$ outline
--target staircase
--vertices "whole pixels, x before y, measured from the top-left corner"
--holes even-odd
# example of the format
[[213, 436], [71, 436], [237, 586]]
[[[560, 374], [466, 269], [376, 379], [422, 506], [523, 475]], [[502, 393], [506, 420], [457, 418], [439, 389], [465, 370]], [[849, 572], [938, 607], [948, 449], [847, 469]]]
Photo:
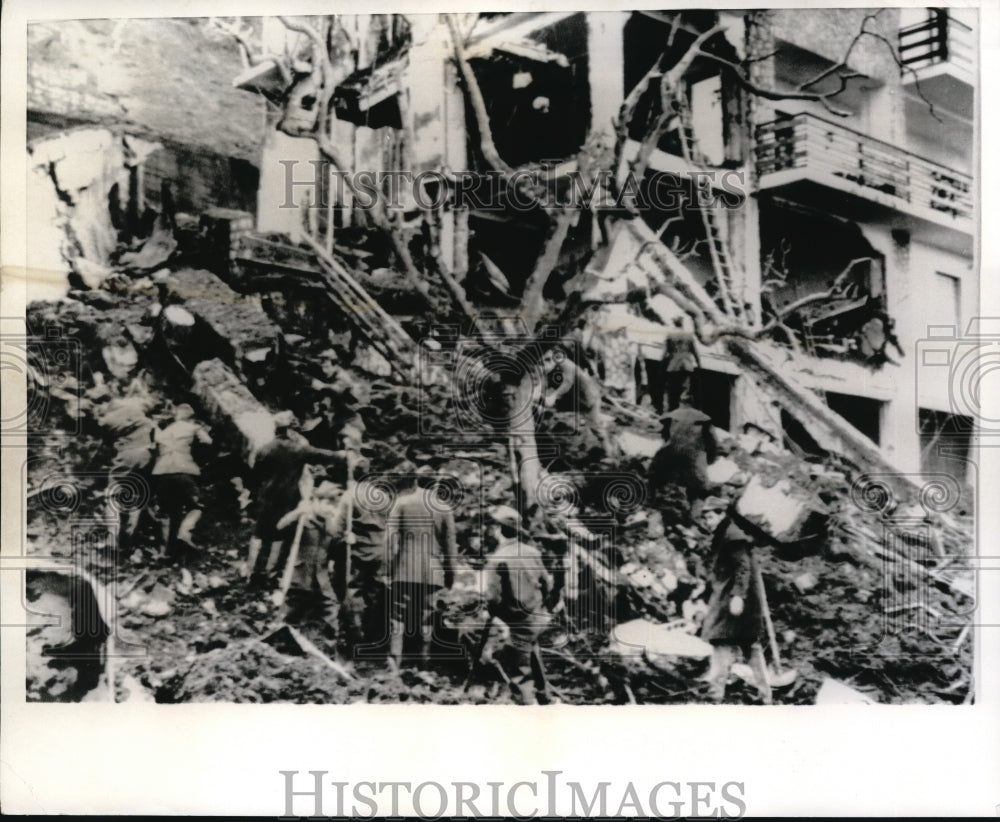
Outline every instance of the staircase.
[[234, 263], [248, 273], [247, 278], [258, 287], [273, 280], [272, 290], [287, 286], [289, 279], [295, 280], [297, 287], [313, 290], [330, 301], [366, 341], [385, 358], [394, 371], [405, 380], [413, 380], [419, 360], [419, 346], [402, 327], [366, 290], [344, 264], [331, 254], [318, 239], [307, 233], [305, 239], [308, 250], [289, 242], [255, 234], [243, 235], [234, 256]]

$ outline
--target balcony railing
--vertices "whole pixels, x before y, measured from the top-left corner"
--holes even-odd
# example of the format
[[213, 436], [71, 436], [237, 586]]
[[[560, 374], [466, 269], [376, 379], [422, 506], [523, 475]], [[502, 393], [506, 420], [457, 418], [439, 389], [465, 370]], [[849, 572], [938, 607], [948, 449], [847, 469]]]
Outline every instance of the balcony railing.
[[971, 219], [973, 212], [972, 179], [967, 175], [925, 159], [894, 146], [809, 114], [804, 113], [757, 126], [757, 168], [763, 186], [767, 176], [779, 172], [805, 168], [805, 177], [822, 182], [822, 176], [834, 177], [871, 191], [873, 201], [893, 203], [904, 210], [925, 209], [953, 218]]
[[902, 64], [914, 70], [941, 63], [949, 63], [958, 71], [972, 78], [975, 70], [975, 38], [972, 28], [950, 15], [947, 9], [931, 9], [927, 20], [902, 28], [899, 33], [899, 53]]

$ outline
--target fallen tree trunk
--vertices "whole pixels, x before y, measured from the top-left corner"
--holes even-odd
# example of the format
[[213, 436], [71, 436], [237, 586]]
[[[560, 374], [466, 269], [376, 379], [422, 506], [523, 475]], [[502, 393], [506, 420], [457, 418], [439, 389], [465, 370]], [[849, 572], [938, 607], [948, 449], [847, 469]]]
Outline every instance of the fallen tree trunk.
[[709, 333], [723, 340], [727, 350], [766, 394], [774, 399], [826, 448], [841, 454], [862, 470], [883, 474], [905, 497], [911, 497], [920, 491], [912, 476], [904, 472], [884, 455], [877, 444], [852, 426], [827, 406], [812, 392], [779, 366], [765, 343], [755, 338], [756, 330], [748, 326], [734, 327], [721, 313], [710, 296], [681, 261], [641, 219], [620, 222], [621, 230], [629, 231], [640, 247], [635, 261], [649, 277], [682, 303], [681, 307], [693, 313], [696, 325], [705, 333], [704, 325], [710, 326]]

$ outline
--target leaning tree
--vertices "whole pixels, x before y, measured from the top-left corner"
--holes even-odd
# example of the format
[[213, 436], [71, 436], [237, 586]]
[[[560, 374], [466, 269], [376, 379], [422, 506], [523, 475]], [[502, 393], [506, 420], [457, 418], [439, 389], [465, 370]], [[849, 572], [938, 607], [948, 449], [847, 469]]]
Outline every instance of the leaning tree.
[[[853, 261], [829, 292], [795, 302], [766, 317], [747, 309], [736, 259], [712, 241], [711, 226], [705, 230], [714, 274], [705, 288], [685, 263], [695, 249], [663, 241], [663, 230], [648, 226], [632, 186], [644, 177], [655, 150], [669, 129], [681, 128], [684, 158], [693, 169], [703, 168], [700, 155], [684, 134], [689, 114], [684, 75], [696, 59], [718, 63], [724, 79], [740, 89], [744, 114], [760, 101], [807, 100], [819, 102], [833, 116], [847, 117], [837, 99], [859, 74], [850, 67], [855, 50], [862, 41], [878, 41], [905, 72], [894, 44], [877, 27], [880, 11], [866, 13], [841, 59], [792, 90], [778, 91], [759, 79], [757, 68], [775, 52], [755, 53], [751, 36], [742, 58], [728, 41], [725, 27], [717, 23], [698, 33], [686, 48], [679, 50], [674, 45], [683, 24], [681, 12], [669, 16], [670, 30], [663, 51], [624, 99], [613, 123], [592, 122], [581, 148], [564, 162], [575, 169], [576, 184], [560, 198], [544, 188], [549, 178], [541, 167], [511, 167], [495, 145], [488, 104], [466, 51], [478, 14], [444, 14], [454, 64], [471, 121], [468, 131], [477, 166], [518, 188], [519, 196], [532, 202], [547, 224], [546, 236], [511, 315], [532, 320], [529, 336], [554, 325], [570, 328], [586, 308], [587, 274], [581, 274], [563, 286], [563, 299], [552, 299], [550, 285], [570, 233], [582, 211], [592, 211], [606, 239], [624, 231], [635, 251], [630, 265], [644, 290], [665, 294], [690, 317], [697, 338], [706, 346], [720, 342], [760, 388], [853, 463], [895, 476], [900, 474], [870, 441], [787, 373], [767, 340], [789, 338], [788, 319], [815, 301], [831, 297], [858, 260]], [[513, 391], [506, 431], [511, 451], [513, 479], [530, 508], [542, 477], [534, 409], [541, 380], [537, 358], [518, 355], [526, 350], [523, 325], [495, 324], [483, 335], [479, 309], [461, 282], [469, 267], [467, 259], [456, 259], [452, 269], [433, 240], [439, 229], [439, 214], [426, 207], [419, 226], [405, 223], [401, 214], [387, 208], [386, 198], [377, 198], [362, 212], [369, 228], [384, 238], [403, 276], [431, 314], [462, 318], [481, 347], [484, 363], [515, 360], [522, 370]], [[285, 85], [270, 101], [284, 112], [276, 127], [290, 136], [313, 140], [323, 158], [344, 174], [344, 183], [357, 201], [369, 200], [354, 188], [351, 163], [331, 135], [335, 89], [357, 69], [358, 46], [340, 17], [332, 15], [313, 18], [279, 18], [288, 31], [300, 34], [307, 44], [306, 52], [264, 55], [252, 45], [253, 29], [240, 19], [214, 19], [212, 24], [237, 41], [247, 65], [271, 58], [281, 73]], [[290, 116], [306, 96], [316, 116]], [[744, 19], [749, 34], [765, 12], [749, 12]], [[413, 253], [416, 234], [432, 238], [420, 254]], [[628, 152], [629, 136], [639, 131], [638, 150]], [[407, 116], [401, 117], [404, 144], [409, 141]], [[743, 115], [741, 127], [749, 131], [752, 117]]]

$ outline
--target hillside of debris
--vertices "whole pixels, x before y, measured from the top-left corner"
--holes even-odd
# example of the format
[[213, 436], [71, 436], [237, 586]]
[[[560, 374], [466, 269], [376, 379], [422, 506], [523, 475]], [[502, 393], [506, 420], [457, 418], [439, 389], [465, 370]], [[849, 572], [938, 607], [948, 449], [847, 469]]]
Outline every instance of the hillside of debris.
[[[184, 229], [170, 246], [117, 254], [114, 273], [97, 288], [72, 291], [64, 301], [33, 303], [27, 317], [31, 333], [44, 341], [28, 373], [34, 439], [28, 465], [28, 541], [32, 554], [71, 558], [108, 597], [102, 613], [114, 630], [113, 663], [98, 671], [51, 654], [67, 638], [51, 625], [28, 628], [28, 698], [35, 701], [114, 700], [328, 703], [369, 702], [498, 703], [514, 701], [492, 661], [505, 653], [503, 627], [495, 626], [484, 655], [470, 673], [468, 660], [485, 622], [479, 572], [483, 565], [482, 512], [492, 504], [512, 504], [514, 493], [505, 437], [494, 432], [463, 440], [456, 425], [460, 396], [446, 380], [407, 382], [388, 361], [372, 327], [350, 315], [319, 273], [302, 266], [249, 273], [228, 255], [233, 215], [210, 214]], [[902, 500], [837, 457], [806, 459], [759, 432], [717, 432], [721, 453], [709, 469], [719, 498], [736, 501], [754, 482], [767, 489], [782, 481], [821, 515], [807, 539], [759, 551], [780, 659], [770, 660], [797, 675], [774, 695], [777, 703], [801, 704], [848, 699], [877, 702], [962, 703], [972, 701], [972, 510], [940, 499]], [[370, 656], [353, 659], [350, 647], [324, 640], [318, 623], [290, 633], [265, 591], [248, 587], [238, 573], [252, 534], [247, 478], [262, 419], [291, 410], [312, 445], [335, 448], [345, 424], [361, 428], [368, 478], [391, 477], [405, 462], [435, 464], [454, 503], [461, 563], [454, 588], [438, 601], [437, 638], [464, 646], [467, 659], [445, 658], [428, 670], [390, 674], [377, 642]], [[556, 483], [550, 528], [534, 534], [540, 546], [561, 545], [570, 567], [562, 610], [542, 642], [552, 693], [571, 704], [680, 703], [707, 701], [705, 644], [696, 637], [710, 592], [708, 565], [711, 526], [678, 498], [677, 510], [649, 505], [644, 488], [651, 457], [661, 443], [650, 411], [620, 402], [611, 410], [619, 453], [602, 453], [593, 432], [550, 411], [538, 423], [543, 430], [568, 432], [559, 451], [544, 456], [547, 481]], [[109, 403], [137, 384], [148, 396], [154, 419], [165, 420], [176, 404], [190, 402], [215, 444], [200, 454], [203, 519], [197, 532], [198, 552], [177, 563], [165, 560], [155, 506], [148, 506], [132, 544], [119, 551], [105, 514], [114, 441], [100, 420]], [[60, 585], [44, 575], [28, 576], [28, 602], [41, 614], [60, 607]], [[729, 702], [757, 703], [756, 689], [736, 678], [726, 694]], [[613, 489], [608, 476], [631, 479], [630, 492]], [[602, 528], [611, 536], [601, 544], [589, 537]], [[386, 509], [372, 507], [376, 528]]]
[[205, 148], [225, 157], [234, 157], [258, 163], [264, 113], [262, 101], [233, 88], [230, 79], [242, 69], [237, 45], [229, 38], [214, 34], [204, 18], [150, 19], [124, 18], [120, 19], [41, 21], [28, 25], [28, 110], [35, 116], [45, 116], [58, 125], [85, 123], [124, 126], [133, 134]]

